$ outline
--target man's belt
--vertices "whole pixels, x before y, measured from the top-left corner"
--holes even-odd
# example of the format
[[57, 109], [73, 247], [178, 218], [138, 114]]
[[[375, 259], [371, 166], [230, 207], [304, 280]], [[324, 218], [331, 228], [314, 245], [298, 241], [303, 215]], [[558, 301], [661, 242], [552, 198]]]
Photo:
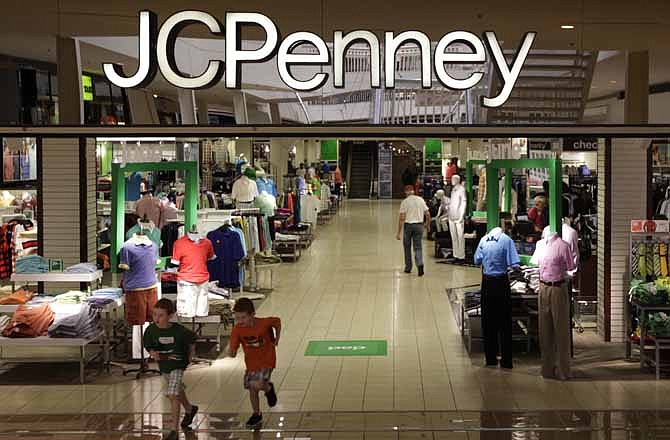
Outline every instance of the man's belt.
[[545, 285], [555, 287], [560, 286], [566, 281], [564, 280], [557, 281], [551, 282], [546, 282], [541, 280], [540, 283]]

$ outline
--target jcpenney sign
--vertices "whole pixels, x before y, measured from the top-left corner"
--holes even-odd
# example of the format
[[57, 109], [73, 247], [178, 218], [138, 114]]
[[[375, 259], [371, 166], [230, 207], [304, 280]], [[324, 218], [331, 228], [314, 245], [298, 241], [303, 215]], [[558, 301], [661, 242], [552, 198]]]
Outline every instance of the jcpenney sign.
[[[335, 31], [333, 35], [333, 57], [322, 37], [310, 32], [294, 32], [280, 40], [278, 28], [271, 19], [261, 13], [225, 13], [225, 27], [215, 16], [199, 11], [181, 11], [167, 18], [158, 31], [156, 15], [150, 11], [141, 11], [139, 17], [139, 69], [131, 76], [125, 74], [121, 65], [103, 63], [104, 73], [113, 84], [123, 88], [141, 87], [151, 83], [159, 69], [166, 80], [176, 87], [187, 89], [201, 89], [213, 86], [225, 76], [225, 88], [240, 89], [242, 80], [241, 69], [242, 64], [265, 62], [276, 56], [279, 75], [287, 86], [297, 91], [312, 91], [320, 88], [328, 81], [329, 73], [316, 73], [308, 80], [296, 79], [291, 72], [291, 66], [302, 65], [320, 66], [333, 65], [333, 84], [335, 88], [345, 88], [344, 61], [347, 50], [355, 43], [367, 43], [371, 54], [371, 88], [381, 88], [381, 43], [373, 31], [357, 30], [346, 33]], [[421, 52], [421, 82], [423, 88], [432, 88], [432, 69], [441, 85], [454, 90], [466, 90], [478, 84], [484, 76], [484, 72], [474, 72], [466, 78], [454, 78], [447, 73], [445, 64], [484, 65], [489, 53], [503, 86], [498, 95], [491, 97], [483, 97], [482, 104], [486, 107], [498, 107], [507, 102], [536, 36], [535, 32], [526, 33], [509, 66], [494, 32], [485, 32], [481, 38], [467, 31], [455, 31], [445, 34], [439, 41], [432, 55], [430, 38], [423, 32], [411, 30], [398, 33], [384, 32], [384, 88], [395, 88], [395, 54], [402, 45], [410, 42], [419, 45]], [[213, 35], [225, 37], [225, 61], [216, 59], [210, 60], [204, 72], [197, 76], [190, 76], [179, 71], [175, 58], [176, 39], [185, 27], [195, 23], [204, 24]], [[253, 50], [242, 50], [240, 39], [242, 26], [259, 26], [267, 36], [261, 46]], [[455, 43], [463, 43], [470, 49], [469, 53], [447, 52], [448, 47]], [[295, 53], [296, 48], [304, 43], [316, 49], [315, 53]]]

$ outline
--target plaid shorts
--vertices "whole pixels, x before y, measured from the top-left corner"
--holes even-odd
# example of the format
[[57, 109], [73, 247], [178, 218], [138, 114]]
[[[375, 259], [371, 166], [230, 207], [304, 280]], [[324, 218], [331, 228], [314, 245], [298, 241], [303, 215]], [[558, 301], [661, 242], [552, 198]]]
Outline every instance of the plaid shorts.
[[269, 368], [265, 368], [257, 371], [251, 371], [253, 372], [246, 371], [244, 378], [244, 389], [250, 389], [250, 382], [255, 381], [260, 381], [269, 382], [270, 380], [273, 369]]
[[175, 369], [177, 370], [173, 370], [164, 377], [167, 382], [166, 396], [176, 396], [185, 390], [185, 386], [183, 382], [184, 370], [180, 369]]

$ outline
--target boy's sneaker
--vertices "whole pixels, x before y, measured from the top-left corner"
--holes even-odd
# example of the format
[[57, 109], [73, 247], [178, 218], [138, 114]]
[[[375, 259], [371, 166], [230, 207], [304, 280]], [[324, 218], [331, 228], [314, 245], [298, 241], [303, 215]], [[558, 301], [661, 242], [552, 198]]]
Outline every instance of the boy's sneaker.
[[267, 399], [268, 407], [272, 407], [276, 406], [277, 402], [277, 397], [274, 386], [272, 382], [270, 382], [269, 385], [270, 386], [270, 390], [269, 391], [265, 393]]
[[199, 408], [195, 405], [191, 405], [191, 409], [192, 408], [190, 412], [185, 414], [182, 420], [181, 425], [182, 428], [188, 428], [192, 423], [197, 413]]
[[246, 423], [247, 428], [255, 428], [259, 426], [262, 422], [262, 414], [258, 413], [260, 414], [254, 414], [250, 417]]
[[176, 431], [172, 430], [171, 430], [167, 436], [166, 435], [165, 440], [178, 440], [178, 434]]
[[418, 276], [420, 277], [424, 275], [424, 266], [418, 266]]

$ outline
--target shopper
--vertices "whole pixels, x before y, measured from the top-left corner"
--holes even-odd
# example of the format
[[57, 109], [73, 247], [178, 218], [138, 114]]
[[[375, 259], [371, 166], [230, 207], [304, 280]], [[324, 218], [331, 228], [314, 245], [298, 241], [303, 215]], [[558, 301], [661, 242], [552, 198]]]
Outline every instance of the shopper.
[[229, 352], [230, 356], [235, 357], [240, 345], [242, 345], [245, 356], [246, 372], [244, 378], [244, 386], [249, 392], [253, 413], [246, 423], [247, 427], [252, 428], [258, 427], [262, 422], [262, 415], [260, 409], [259, 392], [264, 391], [268, 406], [273, 407], [277, 404], [277, 395], [273, 384], [270, 380], [272, 372], [276, 365], [276, 347], [279, 342], [281, 330], [281, 321], [278, 317], [259, 318], [255, 316], [255, 308], [252, 301], [247, 298], [239, 298], [236, 302], [233, 309], [236, 324], [231, 333]]
[[[507, 268], [520, 265], [520, 260], [513, 241], [501, 228], [497, 226], [481, 239], [474, 257], [474, 264], [482, 265], [481, 304], [482, 322], [486, 360], [486, 366], [493, 367], [498, 365], [497, 355], [501, 354], [500, 367], [508, 369], [513, 368], [512, 355], [512, 315], [510, 283], [507, 272]], [[505, 221], [505, 225], [511, 225], [511, 221]], [[511, 216], [507, 214], [510, 220]]]
[[528, 211], [528, 219], [533, 222], [536, 232], [542, 232], [544, 228], [548, 225], [547, 198], [543, 196], [536, 196], [534, 199], [534, 207]]
[[184, 372], [194, 354], [196, 334], [177, 323], [172, 323], [171, 319], [176, 311], [174, 303], [170, 299], [162, 298], [153, 306], [153, 323], [148, 326], [143, 337], [144, 346], [152, 358], [158, 362], [161, 373], [166, 377], [167, 387], [166, 394], [171, 402], [172, 429], [166, 439], [171, 440], [178, 440], [178, 434], [180, 407], [184, 406], [185, 414], [181, 422], [182, 429], [188, 429], [198, 411], [198, 406], [191, 404], [186, 395], [183, 380]]
[[446, 182], [450, 182], [453, 175], [458, 174], [458, 158], [456, 157], [452, 157], [449, 164], [447, 165], [446, 170]]
[[430, 224], [430, 214], [429, 209], [422, 197], [415, 196], [414, 185], [405, 185], [405, 191], [406, 197], [401, 204], [400, 208], [398, 225], [396, 239], [401, 241], [401, 232], [403, 239], [405, 266], [404, 273], [411, 273], [412, 267], [412, 248], [414, 251], [414, 257], [418, 272], [418, 276], [424, 276], [424, 266], [422, 252], [422, 242], [424, 227], [428, 228]]
[[542, 360], [542, 375], [546, 378], [557, 378], [561, 380], [567, 380], [570, 376], [570, 298], [568, 292], [568, 272], [574, 270], [574, 260], [568, 244], [560, 238], [556, 232], [552, 232], [537, 244], [536, 250], [531, 261], [540, 266], [539, 317], [539, 335]]

